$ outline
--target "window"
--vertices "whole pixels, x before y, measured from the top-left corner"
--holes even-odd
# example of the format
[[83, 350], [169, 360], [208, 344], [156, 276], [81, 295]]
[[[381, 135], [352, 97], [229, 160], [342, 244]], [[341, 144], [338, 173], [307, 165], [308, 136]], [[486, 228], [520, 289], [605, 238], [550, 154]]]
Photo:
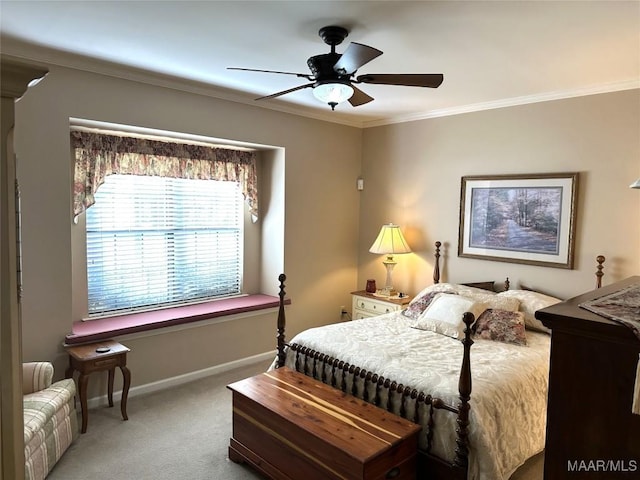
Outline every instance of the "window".
[[242, 292], [243, 212], [243, 197], [238, 182], [210, 180], [195, 180], [152, 176], [120, 175], [108, 175], [95, 194], [95, 204], [86, 211], [86, 231], [89, 316], [95, 316], [130, 310], [147, 309], [236, 295]]
[[[237, 144], [224, 139], [75, 119], [71, 119], [70, 142], [74, 165], [72, 216], [75, 225], [71, 228], [73, 341], [88, 341], [103, 338], [213, 319], [237, 313], [239, 309], [260, 310], [260, 306], [273, 301], [265, 297], [278, 295], [278, 276], [284, 269], [284, 149], [265, 146]], [[155, 202], [159, 207], [146, 206], [141, 213], [133, 214], [131, 204], [142, 203], [139, 195], [145, 188], [130, 185], [122, 189], [126, 199], [105, 215], [98, 211], [108, 200], [105, 196], [118, 175], [132, 181], [136, 177], [158, 182], [168, 178], [187, 180], [186, 193], [198, 193], [172, 206], [175, 233], [156, 233], [167, 253], [154, 252], [150, 258], [166, 268], [145, 261], [144, 268], [133, 267], [135, 273], [117, 270], [112, 260], [122, 258], [127, 246], [125, 232], [131, 237], [149, 225], [139, 223], [142, 215], [152, 216], [162, 207], [162, 213], [168, 215], [170, 203], [166, 198]], [[205, 214], [204, 206], [190, 217], [183, 209], [177, 217], [175, 212], [204, 198], [205, 194], [196, 189], [195, 184], [217, 185], [236, 189], [238, 201], [229, 207], [225, 202], [227, 197], [217, 196], [206, 204], [220, 203]], [[201, 230], [191, 243], [183, 236], [187, 219], [211, 219], [224, 213], [226, 222], [230, 213], [239, 215], [232, 227], [222, 224], [198, 224], [193, 228]], [[134, 258], [143, 258], [140, 252], [151, 252], [151, 232], [143, 232], [136, 246], [130, 248]], [[203, 260], [223, 261], [233, 232], [239, 235], [237, 249], [233, 245], [235, 264], [208, 264]], [[107, 251], [99, 242], [110, 243], [111, 258], [92, 258], [94, 247]], [[187, 267], [188, 248], [194, 248], [196, 238], [198, 263]], [[93, 213], [111, 219], [112, 226], [97, 228]], [[258, 183], [264, 186], [260, 195], [269, 209], [258, 212]], [[129, 297], [137, 288], [140, 302], [135, 304]], [[133, 286], [121, 287], [129, 275]], [[165, 194], [171, 190], [167, 185], [159, 188]]]

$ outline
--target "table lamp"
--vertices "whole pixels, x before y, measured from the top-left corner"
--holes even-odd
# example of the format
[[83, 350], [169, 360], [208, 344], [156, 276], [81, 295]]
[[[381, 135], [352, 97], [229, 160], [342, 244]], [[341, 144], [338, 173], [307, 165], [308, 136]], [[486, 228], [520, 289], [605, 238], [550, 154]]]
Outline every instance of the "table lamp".
[[411, 253], [411, 250], [403, 236], [399, 226], [391, 223], [383, 225], [376, 239], [368, 251], [372, 253], [386, 255], [386, 258], [382, 261], [386, 268], [386, 278], [385, 287], [383, 293], [388, 296], [393, 296], [397, 292], [393, 289], [392, 276], [392, 271], [397, 262], [393, 259], [395, 254]]

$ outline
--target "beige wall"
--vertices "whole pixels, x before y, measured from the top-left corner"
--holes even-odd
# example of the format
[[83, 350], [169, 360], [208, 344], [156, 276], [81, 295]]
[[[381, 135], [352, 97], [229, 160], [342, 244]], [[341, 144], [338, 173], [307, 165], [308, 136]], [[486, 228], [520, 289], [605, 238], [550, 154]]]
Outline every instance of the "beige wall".
[[[360, 170], [362, 132], [358, 129], [173, 90], [60, 67], [51, 67], [49, 75], [16, 104], [16, 149], [18, 156], [18, 174], [22, 189], [24, 285], [23, 322], [23, 352], [25, 360], [47, 359], [55, 363], [57, 377], [63, 376], [67, 358], [61, 345], [65, 335], [71, 331], [73, 266], [70, 202], [72, 176], [69, 145], [69, 117], [189, 133], [277, 147], [265, 160], [276, 166], [266, 179], [272, 201], [263, 203], [265, 219], [284, 210], [284, 219], [265, 221], [263, 231], [270, 241], [264, 243], [265, 266], [279, 272], [283, 267], [289, 278], [287, 292], [294, 302], [288, 309], [289, 330], [291, 334], [313, 325], [340, 320], [339, 306], [348, 303], [356, 281], [359, 196], [354, 184]], [[129, 340], [125, 344], [130, 347], [129, 363], [134, 387], [270, 351], [275, 348], [275, 313]], [[277, 291], [277, 274], [270, 279], [273, 293]], [[284, 235], [284, 254], [282, 262], [282, 239]], [[277, 179], [284, 177], [284, 186]]]
[[[399, 223], [415, 253], [397, 257], [398, 263], [394, 271], [394, 284], [412, 294], [432, 282], [433, 244], [437, 239], [446, 244], [443, 275], [445, 281], [466, 281], [503, 280], [507, 275], [515, 288], [519, 282], [545, 289], [565, 298], [594, 288], [595, 257], [600, 253], [607, 257], [604, 284], [640, 273], [640, 191], [629, 189], [628, 185], [640, 176], [640, 89], [513, 107], [371, 128], [364, 131], [362, 172], [366, 182], [361, 200], [358, 285], [364, 287], [367, 277], [384, 283], [384, 270], [379, 256], [367, 252], [382, 223]], [[580, 177], [574, 270], [569, 270], [463, 258], [457, 256], [461, 176], [580, 171]]]
[[[626, 187], [640, 175], [640, 92], [636, 90], [514, 107], [373, 128], [363, 130], [178, 91], [65, 68], [51, 67], [51, 73], [16, 105], [16, 147], [22, 193], [24, 265], [23, 346], [24, 360], [53, 360], [59, 377], [67, 364], [61, 342], [72, 327], [72, 226], [70, 210], [71, 171], [68, 134], [70, 117], [189, 133], [277, 147], [268, 157], [269, 173], [265, 178], [272, 203], [268, 207], [274, 216], [264, 216], [263, 231], [269, 240], [263, 244], [263, 278], [282, 267], [278, 244], [284, 243], [284, 270], [289, 278], [287, 292], [294, 302], [288, 309], [289, 336], [308, 327], [339, 320], [339, 305], [350, 305], [349, 291], [364, 287], [367, 277], [385, 281], [380, 257], [367, 252], [382, 223], [400, 223], [415, 253], [400, 258], [393, 277], [400, 288], [413, 294], [431, 282], [433, 241], [444, 241], [443, 278], [450, 281], [499, 280], [508, 275], [516, 285], [519, 279], [566, 297], [592, 288], [595, 255], [607, 255], [607, 283], [639, 272], [640, 268], [640, 193]], [[461, 175], [552, 172], [581, 171], [579, 198], [575, 270], [566, 270], [457, 258], [457, 246], [460, 180]], [[274, 349], [275, 314], [269, 314], [127, 340], [134, 387], [218, 365]], [[354, 181], [362, 173], [366, 190], [357, 193]], [[284, 223], [273, 218], [284, 209]]]

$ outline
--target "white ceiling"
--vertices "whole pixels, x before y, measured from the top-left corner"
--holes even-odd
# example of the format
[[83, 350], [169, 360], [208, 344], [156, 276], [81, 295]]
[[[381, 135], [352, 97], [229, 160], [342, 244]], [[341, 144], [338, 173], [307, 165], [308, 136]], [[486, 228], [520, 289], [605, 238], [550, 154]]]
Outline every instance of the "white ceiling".
[[[640, 1], [204, 1], [23, 1], [0, 0], [1, 49], [3, 54], [155, 83], [356, 126], [369, 126], [560, 98], [640, 87]], [[231, 66], [309, 74], [305, 61], [311, 56], [329, 52], [329, 48], [318, 35], [318, 30], [325, 25], [341, 25], [351, 32], [337, 51], [341, 54], [351, 40], [383, 50], [384, 54], [361, 68], [357, 73], [444, 73], [444, 83], [437, 89], [380, 85], [358, 86], [376, 100], [356, 108], [344, 102], [334, 111], [314, 98], [309, 88], [274, 99], [257, 102], [253, 99], [308, 82], [294, 76], [226, 70]]]

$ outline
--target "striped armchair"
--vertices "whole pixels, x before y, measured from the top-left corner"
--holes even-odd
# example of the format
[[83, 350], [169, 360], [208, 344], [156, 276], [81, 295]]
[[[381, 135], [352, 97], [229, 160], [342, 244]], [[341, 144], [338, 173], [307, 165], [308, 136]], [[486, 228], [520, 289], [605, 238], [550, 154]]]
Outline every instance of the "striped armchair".
[[43, 480], [58, 460], [78, 435], [78, 425], [74, 399], [76, 390], [73, 379], [67, 379], [52, 383], [54, 370], [52, 364], [48, 362], [23, 363], [24, 434], [25, 454], [25, 479], [30, 480]]

